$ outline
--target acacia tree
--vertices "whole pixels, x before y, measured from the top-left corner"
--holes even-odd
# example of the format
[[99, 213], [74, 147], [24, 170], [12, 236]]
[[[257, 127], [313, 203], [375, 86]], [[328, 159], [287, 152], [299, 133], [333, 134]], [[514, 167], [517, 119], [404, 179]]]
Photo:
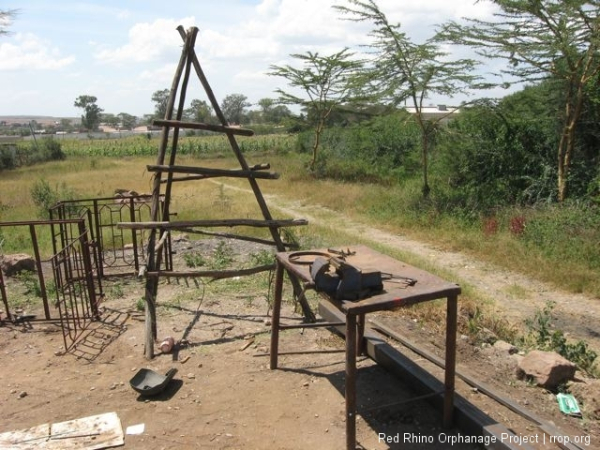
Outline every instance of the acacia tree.
[[246, 109], [252, 104], [248, 102], [247, 96], [241, 94], [230, 94], [225, 97], [222, 102], [221, 107], [223, 114], [227, 120], [231, 124], [240, 124], [243, 120], [245, 115]]
[[280, 95], [279, 102], [285, 105], [298, 105], [307, 111], [308, 117], [314, 119], [314, 139], [310, 167], [313, 171], [316, 164], [321, 135], [325, 127], [327, 121], [333, 110], [350, 101], [354, 98], [354, 78], [362, 63], [352, 59], [354, 55], [346, 48], [329, 56], [323, 56], [309, 51], [304, 54], [290, 54], [303, 65], [299, 68], [293, 67], [289, 65], [281, 66], [272, 65], [269, 75], [284, 77], [288, 82], [290, 87], [302, 90], [307, 97], [300, 97], [290, 92], [278, 88], [275, 92]]
[[81, 122], [83, 127], [89, 131], [93, 131], [97, 129], [100, 122], [101, 114], [103, 110], [96, 104], [97, 100], [97, 97], [88, 95], [81, 95], [75, 100], [74, 105], [75, 107], [84, 109], [84, 113], [81, 117]]
[[155, 105], [155, 109], [154, 118], [159, 119], [163, 119], [165, 118], [170, 95], [170, 89], [164, 89], [156, 91], [152, 94], [151, 100]]
[[444, 26], [443, 35], [453, 42], [474, 47], [482, 55], [489, 58], [499, 58], [507, 61], [506, 68], [498, 74], [514, 77], [521, 82], [536, 82], [551, 76], [564, 81], [564, 95], [562, 101], [562, 127], [557, 152], [557, 185], [558, 199], [561, 203], [566, 198], [569, 173], [574, 154], [577, 128], [585, 100], [587, 86], [595, 82], [600, 73], [600, 59], [598, 55], [600, 43], [600, 3], [596, 0], [491, 0], [500, 10], [494, 15], [497, 20], [489, 21], [466, 19], [466, 24], [450, 22]]
[[193, 99], [190, 104], [190, 107], [185, 111], [187, 115], [192, 121], [197, 122], [210, 124], [215, 123], [215, 116], [213, 115], [212, 108], [205, 100]]
[[281, 123], [284, 119], [291, 116], [291, 112], [288, 107], [284, 105], [278, 104], [277, 100], [269, 98], [263, 98], [258, 101], [258, 105], [260, 108], [260, 113], [262, 121], [266, 123], [270, 123], [277, 124]]
[[434, 132], [442, 118], [427, 120], [424, 114], [424, 103], [430, 95], [435, 94], [451, 97], [460, 93], [466, 93], [469, 89], [487, 87], [474, 72], [478, 63], [471, 59], [448, 60], [448, 54], [440, 49], [439, 37], [437, 33], [421, 44], [414, 43], [401, 29], [401, 24], [391, 24], [374, 0], [348, 0], [349, 6], [333, 6], [349, 20], [357, 22], [372, 22], [375, 28], [369, 33], [374, 42], [368, 46], [372, 51], [374, 57], [365, 67], [363, 86], [367, 89], [370, 94], [396, 106], [408, 100], [414, 109], [414, 117], [419, 128], [421, 136], [423, 181], [422, 192], [425, 197], [429, 196], [430, 189], [428, 178], [428, 160]]
[[133, 115], [126, 113], [122, 112], [117, 115], [121, 123], [121, 125], [124, 129], [131, 130], [136, 126], [137, 121], [137, 117]]

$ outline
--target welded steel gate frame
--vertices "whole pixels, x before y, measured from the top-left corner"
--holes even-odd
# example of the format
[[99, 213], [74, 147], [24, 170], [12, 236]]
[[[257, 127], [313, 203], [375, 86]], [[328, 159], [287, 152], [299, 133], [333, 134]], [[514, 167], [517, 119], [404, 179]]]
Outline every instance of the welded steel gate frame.
[[88, 232], [83, 219], [77, 223], [77, 234], [65, 233], [71, 237], [64, 247], [53, 255], [51, 259], [52, 268], [54, 276], [56, 292], [56, 308], [58, 309], [65, 347], [65, 351], [70, 350], [93, 320], [99, 319], [100, 315], [98, 306], [100, 299], [96, 297], [94, 286], [94, 268], [92, 262]]
[[[91, 322], [99, 317], [99, 303], [103, 297], [101, 281], [95, 268], [95, 261], [92, 257], [91, 245], [85, 219], [46, 220], [0, 223], [0, 227], [28, 227], [34, 255], [44, 317], [39, 319], [35, 317], [27, 317], [27, 323], [44, 322], [60, 322], [66, 351], [70, 349]], [[49, 290], [44, 274], [38, 239], [37, 227], [50, 227], [54, 236], [61, 236], [61, 247], [55, 249], [50, 260], [55, 287], [53, 300], [49, 298]], [[7, 319], [16, 324], [23, 319], [10, 308], [11, 304], [5, 285], [4, 275], [0, 269], [0, 292]], [[58, 309], [58, 315], [53, 312]]]
[[[88, 228], [93, 246], [93, 255], [100, 278], [132, 275], [127, 269], [131, 267], [137, 275], [146, 260], [146, 243], [148, 239], [148, 230], [126, 230], [117, 228], [116, 224], [120, 222], [140, 222], [147, 221], [151, 214], [151, 195], [135, 195], [61, 201], [49, 210], [51, 218], [62, 219], [77, 218], [81, 217], [87, 220]], [[171, 270], [173, 262], [170, 236], [168, 236], [163, 248], [163, 257], [167, 270]], [[55, 242], [55, 250], [59, 240], [62, 247], [68, 244], [60, 233], [53, 233]], [[161, 198], [161, 207], [165, 199]]]

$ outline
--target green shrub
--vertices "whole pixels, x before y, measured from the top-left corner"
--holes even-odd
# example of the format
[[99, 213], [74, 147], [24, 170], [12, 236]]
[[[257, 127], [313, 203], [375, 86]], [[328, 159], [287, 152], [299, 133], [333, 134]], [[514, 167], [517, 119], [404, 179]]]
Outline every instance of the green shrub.
[[2, 145], [4, 146], [0, 146], [0, 170], [9, 169], [13, 169], [17, 167], [16, 152], [16, 147], [10, 146], [6, 146]]
[[187, 267], [194, 268], [200, 267], [205, 265], [206, 261], [202, 254], [198, 252], [193, 252], [189, 253], [184, 253], [182, 256]]
[[573, 363], [577, 365], [579, 369], [593, 376], [597, 375], [596, 361], [597, 357], [597, 353], [590, 349], [584, 341], [580, 341], [573, 343], [568, 342], [562, 330], [553, 330], [552, 325], [553, 317], [552, 312], [555, 306], [555, 302], [548, 302], [544, 308], [537, 311], [532, 319], [526, 319], [525, 321], [528, 331], [526, 335], [521, 337], [519, 344], [529, 348], [535, 348], [547, 351], [554, 351]]
[[41, 218], [49, 218], [49, 209], [60, 201], [72, 200], [76, 197], [74, 192], [70, 189], [64, 183], [56, 188], [52, 188], [47, 180], [41, 179], [35, 182], [30, 191], [31, 197], [38, 210], [38, 216]]

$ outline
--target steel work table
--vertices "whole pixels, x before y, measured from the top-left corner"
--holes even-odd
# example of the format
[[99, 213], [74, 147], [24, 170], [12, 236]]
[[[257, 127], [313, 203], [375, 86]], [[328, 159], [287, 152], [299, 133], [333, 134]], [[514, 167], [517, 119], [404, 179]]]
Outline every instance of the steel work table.
[[[413, 286], [401, 283], [384, 280], [384, 288], [382, 292], [360, 301], [336, 300], [325, 294], [320, 294], [345, 314], [346, 362], [345, 370], [346, 436], [347, 450], [356, 450], [356, 356], [362, 353], [365, 318], [366, 313], [391, 309], [443, 298], [447, 299], [444, 390], [443, 427], [450, 428], [452, 424], [455, 378], [457, 315], [458, 296], [461, 291], [460, 287], [456, 284], [445, 281], [427, 272], [411, 266], [362, 245], [340, 247], [356, 253], [345, 258], [346, 262], [362, 269], [370, 268], [386, 273], [417, 280]], [[270, 369], [276, 369], [278, 365], [279, 331], [284, 329], [323, 326], [345, 325], [342, 323], [320, 322], [313, 324], [281, 325], [280, 320], [284, 271], [304, 283], [312, 283], [309, 263], [319, 254], [329, 254], [326, 248], [300, 252], [281, 252], [276, 254], [276, 272], [274, 301], [272, 319], [270, 358]]]

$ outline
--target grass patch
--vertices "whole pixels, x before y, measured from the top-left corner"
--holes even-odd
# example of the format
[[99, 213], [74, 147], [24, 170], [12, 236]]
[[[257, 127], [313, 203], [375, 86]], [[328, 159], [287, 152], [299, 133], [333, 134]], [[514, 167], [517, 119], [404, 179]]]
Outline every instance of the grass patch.
[[[488, 262], [547, 281], [571, 291], [600, 296], [600, 259], [598, 249], [600, 212], [574, 204], [523, 210], [515, 208], [499, 211], [492, 217], [476, 217], [452, 216], [434, 199], [424, 203], [420, 198], [420, 181], [408, 179], [392, 186], [314, 179], [305, 169], [307, 155], [282, 152], [268, 155], [257, 148], [247, 152], [248, 164], [270, 162], [273, 170], [281, 174], [279, 181], [259, 180], [260, 187], [269, 205], [276, 203], [269, 195], [295, 202], [299, 205], [319, 205], [324, 208], [311, 212], [317, 219], [339, 215], [340, 219], [333, 228], [310, 226], [294, 228], [291, 232], [304, 248], [346, 244], [357, 240], [343, 235], [344, 218], [353, 219], [391, 232], [434, 244], [445, 249], [463, 252]], [[108, 158], [100, 156], [74, 157], [4, 172], [0, 182], [0, 189], [3, 193], [0, 205], [0, 221], [28, 220], [35, 216], [35, 204], [31, 196], [24, 196], [40, 178], [46, 180], [50, 187], [64, 186], [78, 198], [112, 196], [116, 188], [124, 188], [147, 194], [151, 189], [151, 176], [145, 169], [146, 164], [155, 164], [154, 156]], [[246, 180], [227, 179], [225, 186], [223, 182], [200, 181], [174, 184], [171, 208], [178, 215], [172, 220], [233, 218], [261, 218], [261, 212]], [[205, 154], [200, 164], [197, 156], [181, 155], [177, 164], [235, 168], [240, 166], [234, 157], [208, 158]], [[16, 251], [30, 240], [25, 230], [10, 230], [1, 228], [5, 251]], [[268, 230], [246, 229], [243, 233], [269, 238]], [[290, 216], [270, 205], [274, 217], [285, 218]], [[364, 242], [375, 245], [365, 235]], [[402, 254], [399, 258], [406, 260], [409, 256]]]

